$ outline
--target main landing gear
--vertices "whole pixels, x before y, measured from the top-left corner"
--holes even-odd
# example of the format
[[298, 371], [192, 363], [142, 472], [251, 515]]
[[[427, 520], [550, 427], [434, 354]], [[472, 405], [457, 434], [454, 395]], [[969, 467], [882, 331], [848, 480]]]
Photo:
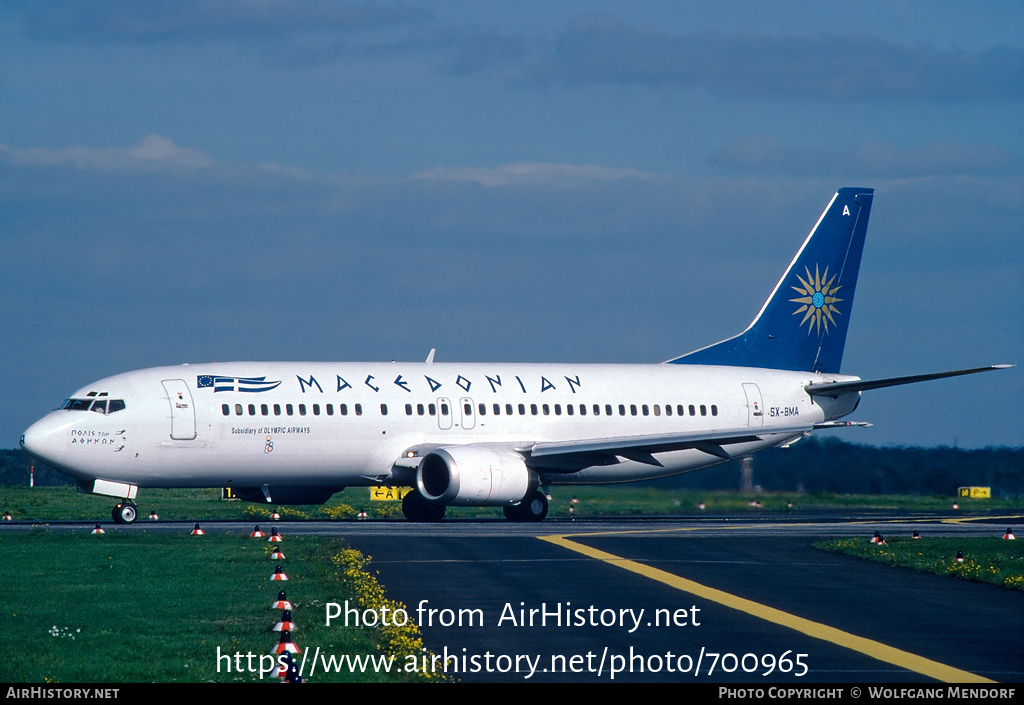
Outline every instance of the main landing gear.
[[[540, 522], [546, 517], [548, 510], [548, 502], [546, 496], [542, 492], [535, 490], [525, 498], [517, 504], [506, 506], [502, 509], [507, 519], [518, 522]], [[418, 491], [414, 490], [404, 496], [402, 508], [403, 513], [409, 521], [420, 522], [437, 522], [443, 520], [447, 506], [427, 501]]]
[[538, 490], [535, 490], [525, 498], [518, 504], [504, 507], [504, 514], [508, 520], [520, 522], [537, 522], [541, 521], [545, 518], [548, 511], [548, 502], [546, 496]]
[[131, 524], [137, 519], [138, 513], [137, 507], [131, 500], [117, 504], [112, 511], [112, 516], [115, 523], [122, 524]]
[[403, 499], [402, 510], [407, 520], [415, 522], [436, 522], [443, 519], [446, 509], [446, 505], [429, 502], [417, 491], [413, 490], [407, 494]]

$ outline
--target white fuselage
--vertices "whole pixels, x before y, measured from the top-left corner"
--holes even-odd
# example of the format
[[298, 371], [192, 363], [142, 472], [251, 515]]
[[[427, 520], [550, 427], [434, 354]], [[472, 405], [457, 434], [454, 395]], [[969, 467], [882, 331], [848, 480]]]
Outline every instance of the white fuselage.
[[[808, 383], [852, 379], [844, 376], [753, 368], [660, 364], [650, 365], [463, 363], [282, 363], [234, 362], [154, 368], [111, 376], [78, 391], [71, 399], [124, 401], [124, 408], [105, 414], [74, 407], [53, 411], [26, 431], [24, 449], [80, 481], [100, 480], [140, 487], [320, 486], [411, 485], [416, 460], [405, 461], [411, 449], [478, 444], [520, 452], [538, 443], [608, 439], [748, 428], [760, 438], [729, 446], [729, 456], [738, 458], [802, 435], [792, 429], [840, 418], [854, 410], [860, 394], [813, 398], [803, 389]], [[675, 474], [722, 462], [722, 458], [695, 447], [656, 454], [659, 465], [619, 457], [617, 462], [567, 471], [539, 469], [540, 479], [547, 484], [622, 482]]]

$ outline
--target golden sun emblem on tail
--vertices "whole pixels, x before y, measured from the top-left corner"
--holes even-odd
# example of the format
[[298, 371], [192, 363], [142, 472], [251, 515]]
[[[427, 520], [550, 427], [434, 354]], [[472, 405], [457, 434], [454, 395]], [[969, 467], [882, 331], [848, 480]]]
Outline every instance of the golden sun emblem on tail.
[[789, 300], [792, 302], [802, 304], [792, 315], [805, 314], [799, 325], [808, 324], [808, 335], [812, 332], [820, 333], [822, 328], [828, 333], [830, 322], [833, 326], [837, 325], [832, 314], [841, 315], [839, 310], [833, 304], [844, 300], [836, 297], [835, 293], [840, 289], [842, 285], [832, 286], [837, 275], [828, 278], [828, 267], [820, 276], [817, 264], [813, 277], [806, 266], [807, 280], [796, 274], [803, 287], [790, 287], [803, 296]]

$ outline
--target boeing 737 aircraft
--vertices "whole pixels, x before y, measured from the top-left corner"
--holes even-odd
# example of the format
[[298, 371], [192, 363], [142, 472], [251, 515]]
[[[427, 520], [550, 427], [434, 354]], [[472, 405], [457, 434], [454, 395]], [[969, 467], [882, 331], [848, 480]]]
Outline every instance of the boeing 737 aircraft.
[[21, 446], [32, 456], [77, 479], [80, 490], [122, 499], [112, 512], [115, 522], [130, 523], [137, 517], [136, 496], [140, 487], [230, 487], [245, 500], [286, 504], [323, 503], [344, 487], [380, 485], [414, 487], [402, 503], [409, 520], [441, 520], [447, 505], [502, 506], [509, 520], [538, 521], [546, 517], [548, 486], [642, 480], [686, 472], [789, 443], [818, 428], [832, 427], [857, 408], [861, 391], [1006, 367], [1002, 365], [870, 381], [839, 374], [874, 190], [843, 187], [834, 196], [750, 326], [735, 337], [660, 364], [563, 364], [433, 363], [433, 350], [425, 363], [234, 362], [162, 367], [124, 373], [87, 385], [25, 432]]

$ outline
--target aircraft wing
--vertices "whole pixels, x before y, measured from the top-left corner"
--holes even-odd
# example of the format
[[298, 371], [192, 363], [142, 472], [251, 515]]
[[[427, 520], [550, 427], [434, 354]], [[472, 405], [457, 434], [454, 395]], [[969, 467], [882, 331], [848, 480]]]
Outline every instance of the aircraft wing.
[[925, 381], [1013, 367], [1015, 365], [1002, 364], [983, 367], [917, 375], [870, 380], [857, 380], [842, 382], [816, 383], [805, 386], [805, 390], [813, 396], [827, 396], [834, 397], [840, 394], [864, 391]]
[[619, 457], [656, 466], [662, 466], [653, 453], [692, 449], [696, 449], [725, 460], [734, 459], [725, 446], [742, 443], [753, 442], [773, 436], [796, 436], [813, 430], [813, 424], [757, 429], [747, 427], [696, 432], [549, 442], [540, 442], [515, 449], [526, 457], [529, 464], [571, 472], [587, 466], [616, 464]]

